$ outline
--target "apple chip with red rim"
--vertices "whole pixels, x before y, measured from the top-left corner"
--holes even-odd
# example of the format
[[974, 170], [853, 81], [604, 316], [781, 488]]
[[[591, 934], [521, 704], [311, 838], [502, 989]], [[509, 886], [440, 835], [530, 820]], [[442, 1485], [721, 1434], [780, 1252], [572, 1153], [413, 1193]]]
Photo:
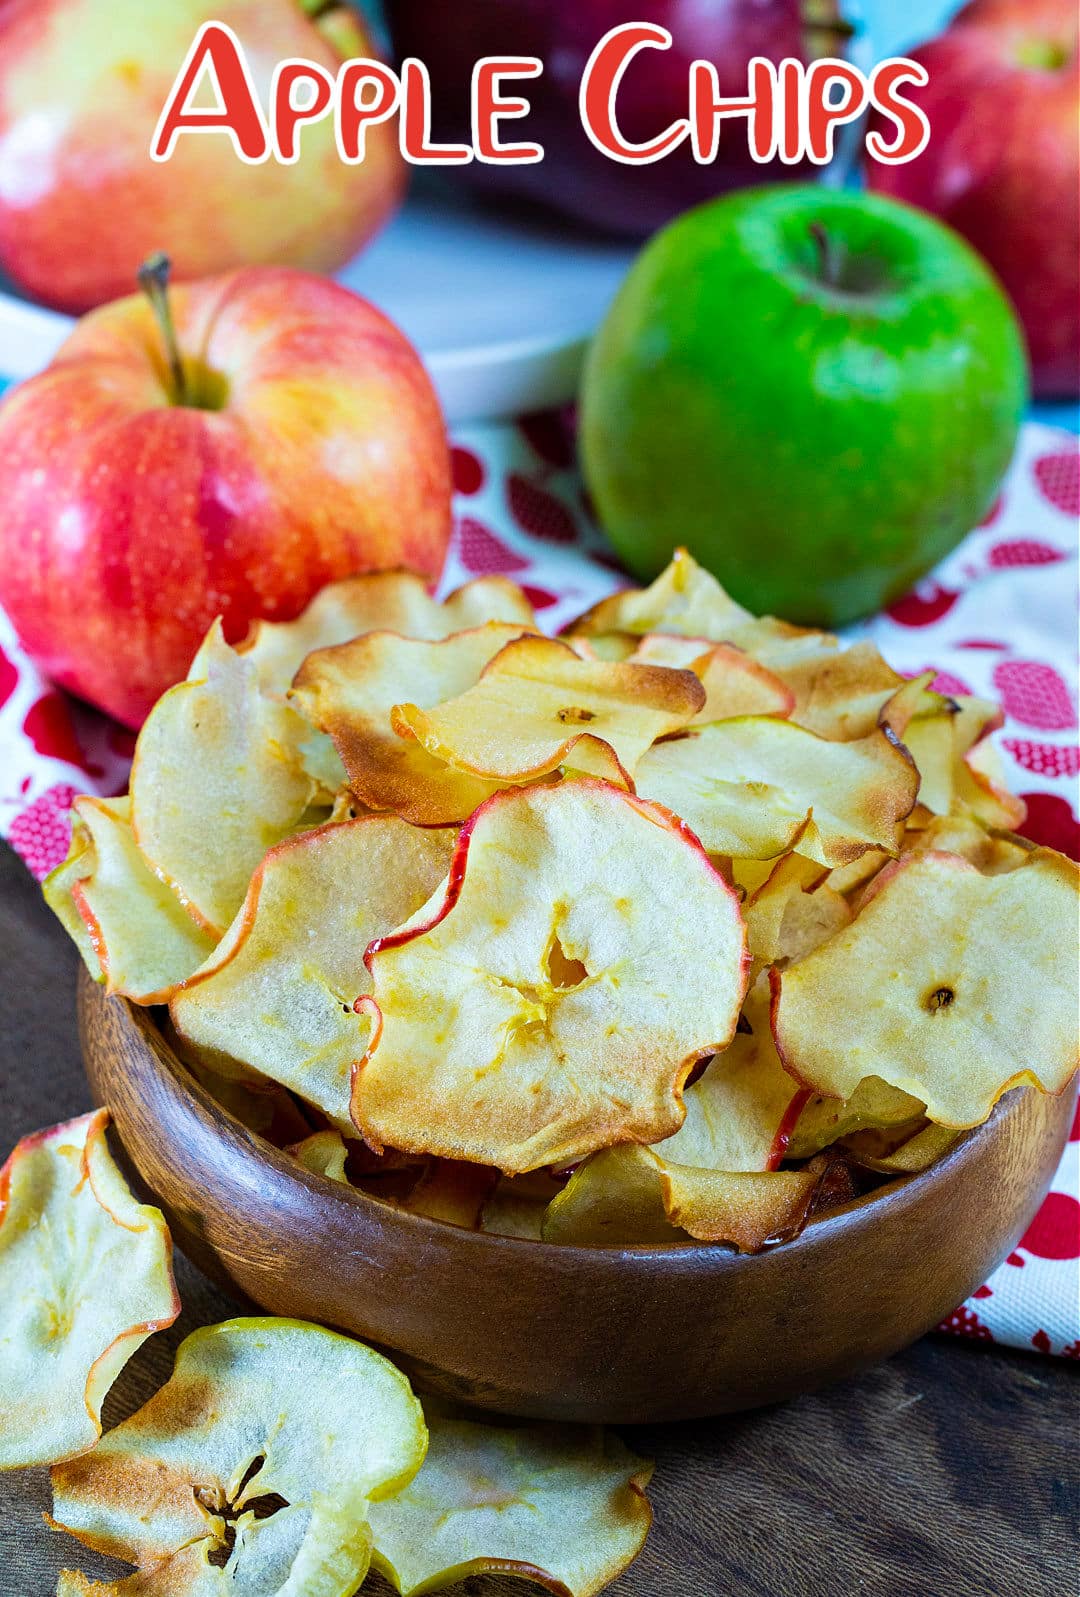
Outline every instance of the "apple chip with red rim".
[[492, 623], [436, 641], [409, 639], [389, 631], [374, 632], [334, 648], [318, 650], [306, 657], [295, 679], [291, 695], [316, 727], [330, 735], [345, 767], [352, 792], [372, 810], [393, 811], [414, 824], [427, 826], [460, 823], [500, 786], [447, 766], [412, 738], [399, 736], [390, 722], [394, 705], [409, 702], [426, 709], [463, 693], [477, 682], [484, 667], [505, 645], [523, 635], [521, 626]]
[[152, 710], [138, 737], [131, 777], [131, 821], [136, 842], [153, 870], [205, 930], [222, 936], [243, 901], [251, 875], [268, 848], [292, 831], [307, 807], [316, 786], [304, 766], [300, 747], [310, 730], [296, 710], [261, 694], [255, 666], [227, 645], [219, 622], [215, 622], [192, 666], [188, 679], [167, 691]]
[[873, 881], [852, 924], [785, 972], [772, 971], [774, 1037], [786, 1068], [816, 1092], [849, 1099], [865, 1077], [876, 1076], [925, 1103], [928, 1118], [945, 1126], [964, 1127], [981, 1123], [1005, 1090], [1024, 1082], [1054, 1093], [1063, 1089], [1077, 1067], [1077, 865], [1050, 850], [1036, 849], [1014, 870], [989, 877], [958, 856], [930, 852], [907, 857], [886, 867]]
[[186, 912], [174, 893], [154, 874], [136, 844], [130, 822], [129, 798], [101, 799], [81, 795], [74, 803], [72, 841], [67, 860], [44, 883], [44, 896], [76, 941], [90, 973], [111, 994], [121, 994], [144, 1006], [167, 1002], [175, 988], [209, 956], [216, 940]]
[[510, 622], [531, 630], [536, 624], [533, 608], [520, 588], [504, 576], [482, 577], [466, 583], [440, 603], [430, 596], [427, 579], [407, 569], [368, 573], [326, 585], [299, 616], [289, 622], [256, 621], [237, 649], [255, 664], [263, 690], [283, 697], [306, 656], [315, 650], [338, 646], [370, 631], [392, 631], [411, 638], [434, 640], [493, 621]]
[[373, 1043], [354, 1080], [353, 1117], [368, 1143], [491, 1165], [509, 1174], [574, 1160], [617, 1141], [655, 1141], [677, 1130], [685, 1116], [681, 1090], [696, 1061], [725, 1047], [733, 1034], [745, 988], [745, 937], [735, 896], [678, 819], [607, 784], [583, 779], [550, 787], [505, 790], [481, 808], [463, 829], [448, 882], [409, 924], [367, 951], [374, 996], [359, 1001], [374, 1017]]
[[899, 846], [900, 824], [915, 804], [919, 775], [906, 751], [889, 732], [878, 729], [864, 739], [833, 743], [780, 718], [751, 717], [715, 723], [654, 745], [640, 760], [634, 773], [637, 791], [682, 815], [710, 853], [763, 860], [791, 850], [827, 866], [845, 864], [875, 846], [895, 855]]
[[[128, 1560], [147, 1572], [143, 1589], [171, 1597], [227, 1591], [254, 1597], [351, 1597], [367, 1572], [370, 1556], [369, 1508], [372, 1501], [405, 1488], [423, 1461], [428, 1438], [422, 1411], [406, 1379], [387, 1359], [360, 1343], [321, 1327], [287, 1319], [249, 1318], [198, 1329], [180, 1345], [172, 1377], [141, 1409], [106, 1434], [93, 1454], [53, 1469], [53, 1523], [96, 1551]], [[214, 1585], [208, 1569], [226, 1575], [227, 1585]], [[170, 1575], [157, 1587], [156, 1571], [164, 1563]]]
[[399, 926], [427, 901], [448, 870], [456, 834], [415, 828], [395, 816], [373, 815], [318, 828], [271, 848], [254, 873], [242, 909], [214, 953], [173, 998], [170, 1012], [178, 1034], [210, 1067], [222, 1073], [251, 1071], [285, 1086], [323, 1111], [345, 1134], [355, 1134], [349, 1112], [351, 1072], [368, 1044], [368, 1024], [352, 1007], [358, 995], [371, 989], [363, 956], [369, 942]]
[[136, 1202], [110, 1155], [105, 1138], [108, 1112], [101, 1110], [24, 1138], [18, 1143], [0, 1173], [0, 1468], [36, 1465], [74, 1457], [94, 1447], [101, 1433], [101, 1405], [116, 1376], [150, 1333], [173, 1323], [181, 1309], [172, 1274], [170, 1238], [159, 1210]]
[[562, 641], [533, 636], [520, 638], [504, 647], [485, 667], [478, 682], [460, 695], [425, 710], [411, 701], [394, 707], [391, 724], [401, 737], [413, 737], [435, 758], [469, 774], [506, 783], [520, 783], [552, 773], [562, 765], [627, 784], [639, 759], [655, 740], [685, 726], [706, 702], [702, 684], [691, 671], [641, 664], [583, 660]]
[[405, 1490], [372, 1506], [373, 1563], [404, 1597], [437, 1590], [470, 1576], [495, 1573], [525, 1577], [559, 1597], [594, 1597], [617, 1578], [641, 1551], [653, 1519], [645, 1492], [654, 1466], [632, 1454], [618, 1438], [597, 1428], [546, 1423], [502, 1423], [460, 1418], [429, 1402], [425, 1407], [431, 1442], [421, 1470]]

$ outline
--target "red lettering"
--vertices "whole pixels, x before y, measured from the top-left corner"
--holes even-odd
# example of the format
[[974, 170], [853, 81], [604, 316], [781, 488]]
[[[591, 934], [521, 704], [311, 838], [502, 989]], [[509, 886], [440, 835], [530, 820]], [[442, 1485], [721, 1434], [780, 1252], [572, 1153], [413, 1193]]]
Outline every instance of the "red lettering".
[[[367, 59], [354, 59], [344, 64], [339, 72], [336, 114], [336, 140], [340, 158], [348, 164], [359, 164], [365, 158], [367, 127], [386, 122], [393, 114], [398, 104], [400, 88], [396, 74], [379, 62]], [[365, 94], [369, 86], [375, 91], [371, 96]]]
[[688, 136], [689, 124], [686, 119], [677, 120], [653, 140], [643, 144], [633, 144], [624, 139], [618, 128], [615, 113], [619, 84], [632, 58], [643, 48], [669, 49], [673, 38], [667, 28], [643, 23], [628, 23], [611, 29], [599, 42], [587, 63], [579, 91], [579, 105], [582, 122], [589, 139], [602, 153], [623, 164], [652, 163], [667, 155]]
[[886, 164], [900, 164], [912, 160], [925, 149], [930, 137], [930, 122], [922, 109], [896, 92], [898, 85], [909, 81], [923, 88], [929, 81], [929, 74], [922, 65], [910, 59], [896, 58], [880, 63], [870, 75], [870, 98], [877, 109], [894, 123], [897, 129], [897, 138], [889, 145], [876, 130], [867, 134], [866, 147], [871, 157]]
[[[225, 24], [209, 21], [199, 30], [171, 90], [156, 127], [150, 150], [152, 159], [162, 163], [170, 158], [181, 133], [228, 132], [238, 156], [250, 165], [265, 162], [271, 150], [265, 119], [244, 53], [236, 34]], [[191, 109], [188, 103], [205, 74], [209, 75], [218, 99], [218, 109]]]
[[[806, 73], [806, 146], [809, 159], [817, 165], [827, 164], [833, 157], [836, 127], [852, 121], [861, 114], [867, 99], [866, 83], [862, 73], [837, 58], [822, 58], [811, 64]], [[834, 84], [840, 84], [845, 91], [842, 99], [835, 103], [830, 95]]]
[[500, 117], [512, 118], [527, 115], [531, 108], [528, 100], [518, 97], [503, 97], [500, 92], [502, 78], [511, 76], [533, 78], [540, 76], [543, 70], [543, 63], [536, 57], [509, 57], [501, 59], [491, 57], [477, 61], [472, 78], [472, 121], [474, 146], [477, 160], [486, 163], [506, 163], [529, 164], [541, 161], [544, 155], [543, 147], [536, 143], [502, 144], [498, 138], [497, 123]]
[[722, 121], [744, 116], [749, 122], [748, 137], [752, 158], [760, 163], [770, 160], [776, 153], [778, 134], [775, 110], [777, 95], [777, 70], [773, 63], [762, 57], [754, 57], [748, 67], [748, 93], [745, 99], [721, 99], [717, 69], [711, 62], [696, 61], [692, 64], [690, 85], [692, 146], [695, 160], [701, 164], [709, 164], [716, 159]]
[[430, 78], [426, 65], [414, 58], [406, 58], [401, 66], [402, 104], [399, 127], [402, 155], [411, 164], [431, 165], [462, 164], [473, 159], [472, 147], [462, 145], [435, 145], [431, 143], [431, 93]]
[[[305, 123], [320, 120], [330, 108], [334, 96], [335, 82], [334, 76], [318, 63], [297, 59], [280, 62], [274, 73], [271, 101], [274, 120], [274, 134], [277, 159], [284, 164], [294, 164], [299, 156], [298, 128]], [[301, 83], [310, 84], [314, 90], [313, 98], [303, 107], [296, 106], [293, 99], [294, 89]]]

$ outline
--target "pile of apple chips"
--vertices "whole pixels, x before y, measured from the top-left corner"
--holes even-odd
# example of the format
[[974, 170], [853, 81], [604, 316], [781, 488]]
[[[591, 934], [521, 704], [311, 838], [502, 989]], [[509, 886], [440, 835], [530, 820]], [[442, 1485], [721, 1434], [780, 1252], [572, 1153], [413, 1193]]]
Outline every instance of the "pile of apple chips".
[[1077, 1067], [1077, 866], [1014, 835], [1024, 808], [1004, 787], [989, 734], [1000, 722], [997, 706], [897, 675], [874, 648], [749, 614], [682, 551], [651, 587], [606, 599], [558, 640], [541, 635], [523, 593], [503, 579], [477, 581], [437, 605], [417, 577], [395, 572], [335, 584], [293, 623], [260, 625], [235, 649], [212, 628], [186, 679], [160, 699], [140, 734], [127, 798], [78, 800], [71, 852], [45, 890], [107, 991], [168, 1008], [170, 1034], [183, 1059], [230, 1110], [319, 1174], [452, 1224], [556, 1244], [721, 1242], [749, 1252], [794, 1236], [814, 1210], [930, 1164], [1015, 1085], [1061, 1092]]

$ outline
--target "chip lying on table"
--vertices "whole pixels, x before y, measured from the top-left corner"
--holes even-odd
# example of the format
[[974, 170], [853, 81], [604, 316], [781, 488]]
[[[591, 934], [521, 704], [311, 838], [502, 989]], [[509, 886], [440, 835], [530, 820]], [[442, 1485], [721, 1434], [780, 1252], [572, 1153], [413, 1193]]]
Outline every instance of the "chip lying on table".
[[[306, 1180], [338, 1180], [433, 1220], [550, 1243], [732, 1246], [748, 1253], [790, 1239], [816, 1210], [929, 1166], [1010, 1089], [1062, 1092], [1077, 1066], [1077, 866], [1014, 835], [1024, 809], [1003, 783], [992, 740], [1001, 715], [986, 701], [934, 692], [932, 673], [906, 680], [867, 642], [844, 648], [836, 637], [747, 612], [683, 551], [652, 587], [607, 598], [559, 640], [542, 638], [525, 595], [505, 580], [475, 583], [439, 606], [408, 573], [360, 577], [327, 590], [296, 622], [261, 626], [233, 650], [213, 628], [185, 681], [160, 700], [140, 738], [129, 800], [80, 800], [70, 856], [47, 883], [47, 896], [106, 990], [135, 1003], [169, 1003], [177, 1050], [258, 1134], [280, 1134]], [[426, 1562], [404, 1559], [403, 1581], [427, 1580]]]

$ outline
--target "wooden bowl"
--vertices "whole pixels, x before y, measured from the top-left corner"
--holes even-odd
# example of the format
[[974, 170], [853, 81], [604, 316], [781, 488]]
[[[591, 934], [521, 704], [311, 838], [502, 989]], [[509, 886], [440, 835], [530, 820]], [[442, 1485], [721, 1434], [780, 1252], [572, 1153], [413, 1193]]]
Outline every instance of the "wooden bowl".
[[752, 1257], [709, 1245], [578, 1248], [474, 1233], [403, 1211], [307, 1171], [234, 1119], [186, 1071], [147, 1013], [103, 992], [82, 972], [79, 993], [79, 1023], [87, 1074], [98, 1104], [108, 1104], [128, 1162], [165, 1214], [178, 1246], [220, 1285], [272, 1313], [326, 1322], [388, 1349], [421, 1386], [509, 1414], [636, 1424], [717, 1414], [774, 1402], [843, 1377], [892, 1354], [937, 1324], [976, 1288], [1018, 1242], [1047, 1190], [1071, 1124], [1075, 1094], [1011, 1093], [986, 1124], [968, 1135], [930, 1171], [820, 1217], [796, 1241]]

